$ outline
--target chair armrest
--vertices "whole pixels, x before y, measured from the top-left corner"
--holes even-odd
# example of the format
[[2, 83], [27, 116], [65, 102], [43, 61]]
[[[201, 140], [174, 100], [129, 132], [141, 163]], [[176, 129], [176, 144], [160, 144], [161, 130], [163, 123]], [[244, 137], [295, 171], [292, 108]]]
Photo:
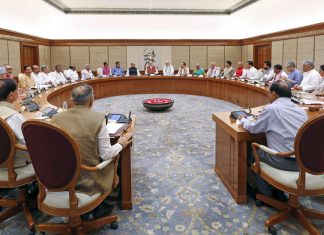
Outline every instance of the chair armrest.
[[253, 155], [255, 159], [255, 163], [252, 167], [252, 168], [255, 172], [259, 174], [260, 172], [260, 158], [257, 152], [257, 149], [260, 149], [267, 153], [268, 153], [274, 156], [283, 157], [287, 157], [291, 156], [295, 154], [295, 151], [285, 152], [279, 152], [270, 148], [269, 148], [266, 146], [255, 143], [252, 143], [252, 145]]
[[93, 167], [88, 166], [81, 164], [81, 169], [87, 171], [92, 172], [96, 172], [104, 168], [112, 162], [112, 159], [104, 161]]
[[19, 150], [28, 151], [27, 147], [23, 145], [19, 144], [15, 144], [15, 148]]
[[257, 147], [265, 152], [266, 152], [272, 155], [277, 155], [279, 152], [275, 150], [271, 149], [266, 146], [262, 145], [258, 145]]

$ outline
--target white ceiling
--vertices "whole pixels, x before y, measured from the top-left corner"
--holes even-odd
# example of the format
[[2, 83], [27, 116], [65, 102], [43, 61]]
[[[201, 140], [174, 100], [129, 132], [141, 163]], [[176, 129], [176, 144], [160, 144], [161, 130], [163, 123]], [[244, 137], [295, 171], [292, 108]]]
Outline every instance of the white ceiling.
[[238, 4], [241, 0], [190, 0], [123, 0], [119, 1], [113, 0], [51, 0], [60, 4], [67, 8], [113, 8], [138, 8], [161, 9], [229, 9]]
[[[324, 4], [324, 0], [309, 0], [306, 4], [304, 0], [260, 0], [230, 15], [109, 15], [99, 14], [95, 15], [87, 14], [65, 14], [42, 0], [11, 0], [9, 1], [1, 1], [0, 28], [16, 31], [50, 39], [241, 39], [322, 22], [324, 22], [324, 13], [323, 15]], [[203, 0], [197, 1], [197, 6], [202, 4]], [[78, 2], [75, 0], [65, 0], [70, 1]]]

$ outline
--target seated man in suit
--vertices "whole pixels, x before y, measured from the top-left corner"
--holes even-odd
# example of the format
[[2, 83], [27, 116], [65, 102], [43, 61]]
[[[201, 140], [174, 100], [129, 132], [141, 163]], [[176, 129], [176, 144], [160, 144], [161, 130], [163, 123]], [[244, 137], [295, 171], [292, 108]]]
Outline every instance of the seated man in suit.
[[[294, 147], [294, 140], [298, 130], [308, 118], [305, 111], [291, 101], [291, 90], [286, 82], [281, 80], [273, 82], [269, 89], [269, 96], [271, 104], [267, 105], [254, 122], [245, 117], [240, 116], [239, 118], [244, 128], [251, 133], [265, 133], [266, 135], [268, 147], [279, 152], [286, 152], [293, 151]], [[258, 151], [260, 158], [260, 160], [276, 168], [289, 171], [298, 171], [299, 169], [295, 157], [283, 157], [273, 156], [259, 149]], [[256, 173], [255, 175], [257, 187], [260, 193], [271, 197], [273, 192], [272, 188], [260, 177]], [[252, 155], [250, 155], [249, 163], [253, 164], [254, 160]]]
[[[18, 144], [25, 146], [25, 142], [23, 134], [21, 128], [22, 125], [25, 120], [23, 116], [16, 110], [13, 104], [18, 98], [18, 89], [16, 81], [13, 79], [0, 79], [0, 117], [6, 121], [13, 131], [16, 137]], [[15, 156], [14, 167], [21, 167], [26, 165], [30, 160], [28, 153], [25, 151], [17, 150]]]
[[[127, 134], [119, 138], [118, 143], [112, 146], [110, 140], [104, 114], [99, 113], [91, 110], [94, 100], [94, 95], [93, 88], [87, 84], [83, 83], [78, 85], [73, 88], [71, 99], [73, 106], [66, 111], [53, 115], [52, 122], [68, 131], [75, 139], [79, 145], [81, 154], [81, 163], [90, 166], [94, 166], [98, 164], [103, 160], [109, 160], [114, 158], [125, 147], [130, 143], [131, 134]], [[113, 177], [113, 167], [107, 166], [99, 172], [92, 173], [92, 172], [81, 171], [80, 177], [77, 184], [77, 190], [88, 195], [93, 195], [97, 193], [103, 193], [111, 189]]]
[[141, 76], [141, 73], [140, 73], [138, 68], [136, 68], [135, 63], [131, 63], [131, 67], [128, 68], [126, 74], [126, 76]]

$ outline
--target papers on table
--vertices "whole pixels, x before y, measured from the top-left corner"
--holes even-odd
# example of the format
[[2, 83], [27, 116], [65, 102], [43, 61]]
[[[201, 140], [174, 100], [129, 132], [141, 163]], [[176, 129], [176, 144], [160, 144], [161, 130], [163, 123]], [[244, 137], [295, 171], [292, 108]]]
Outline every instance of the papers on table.
[[111, 123], [109, 122], [106, 126], [108, 130], [109, 134], [115, 134], [119, 129], [125, 125], [125, 123], [117, 123], [111, 122]]
[[319, 104], [324, 104], [324, 102], [322, 101], [314, 100], [310, 100], [302, 99], [302, 103], [306, 105]]

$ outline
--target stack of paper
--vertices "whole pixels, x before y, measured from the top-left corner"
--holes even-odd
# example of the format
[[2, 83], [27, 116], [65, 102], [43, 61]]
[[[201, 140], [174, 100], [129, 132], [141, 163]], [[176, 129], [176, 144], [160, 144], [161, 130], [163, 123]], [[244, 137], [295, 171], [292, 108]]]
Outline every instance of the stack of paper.
[[126, 124], [124, 123], [115, 123], [111, 122], [113, 123], [108, 123], [106, 127], [107, 127], [109, 134], [114, 134], [124, 125]]

